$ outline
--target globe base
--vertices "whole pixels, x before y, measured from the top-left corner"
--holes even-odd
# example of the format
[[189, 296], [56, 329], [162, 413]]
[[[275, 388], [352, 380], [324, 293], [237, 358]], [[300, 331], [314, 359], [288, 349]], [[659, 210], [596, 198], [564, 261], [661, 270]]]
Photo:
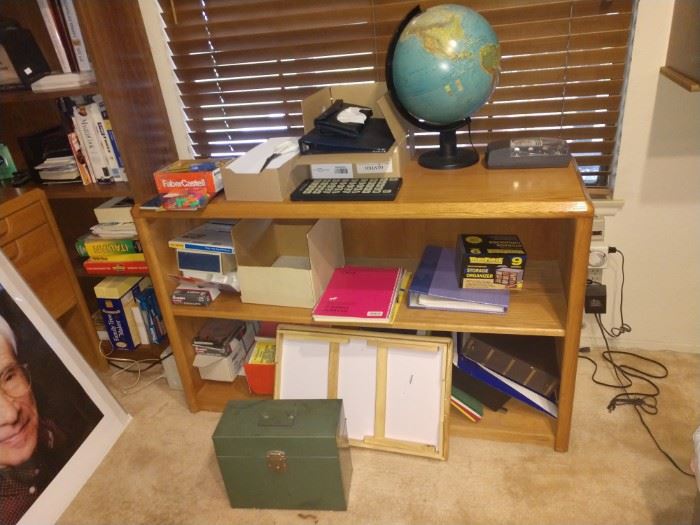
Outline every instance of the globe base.
[[440, 150], [432, 150], [424, 153], [417, 159], [420, 166], [430, 169], [440, 170], [457, 169], [475, 165], [479, 160], [479, 154], [471, 149], [463, 149], [450, 156], [443, 156]]
[[474, 149], [457, 148], [456, 130], [454, 129], [440, 131], [439, 146], [439, 150], [432, 150], [424, 153], [417, 159], [420, 166], [431, 169], [442, 170], [455, 169], [467, 167], [477, 163], [479, 159], [479, 155]]

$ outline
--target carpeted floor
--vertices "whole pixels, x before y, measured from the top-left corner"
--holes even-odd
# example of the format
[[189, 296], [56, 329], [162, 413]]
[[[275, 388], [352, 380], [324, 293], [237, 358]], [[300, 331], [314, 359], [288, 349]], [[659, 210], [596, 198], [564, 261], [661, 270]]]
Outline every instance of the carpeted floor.
[[[488, 523], [549, 524], [690, 524], [696, 489], [695, 480], [679, 473], [655, 447], [632, 408], [624, 407], [608, 413], [606, 406], [614, 391], [591, 383], [592, 364], [580, 360], [570, 450], [560, 454], [546, 447], [455, 438], [450, 439], [449, 459], [444, 462], [361, 449], [352, 449], [353, 474], [349, 507], [347, 512], [247, 510], [230, 509], [212, 447], [211, 434], [221, 414], [207, 412], [189, 413], [181, 392], [170, 390], [163, 379], [137, 393], [124, 396], [115, 389], [115, 393], [134, 420], [60, 520], [60, 524], [222, 524], [241, 523], [272, 524], [413, 524]], [[670, 377], [660, 381], [659, 415], [646, 418], [660, 443], [686, 471], [692, 452], [692, 433], [700, 423], [700, 355], [664, 351], [641, 353], [665, 363]], [[606, 367], [601, 366], [601, 378], [610, 380]], [[599, 352], [592, 355], [600, 362]]]

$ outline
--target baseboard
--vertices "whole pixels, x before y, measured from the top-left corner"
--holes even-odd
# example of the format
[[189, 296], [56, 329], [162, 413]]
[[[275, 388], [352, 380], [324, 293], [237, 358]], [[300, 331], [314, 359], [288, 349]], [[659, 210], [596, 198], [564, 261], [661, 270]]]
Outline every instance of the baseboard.
[[[635, 339], [626, 335], [624, 335], [619, 338], [612, 339], [608, 337], [608, 343], [612, 349], [636, 349], [656, 351], [663, 350], [669, 350], [690, 353], [700, 354], [700, 346], [691, 344], [675, 343], [667, 341], [660, 341], [639, 339]], [[600, 334], [591, 336], [582, 330], [580, 341], [580, 346], [605, 347], [605, 342]]]

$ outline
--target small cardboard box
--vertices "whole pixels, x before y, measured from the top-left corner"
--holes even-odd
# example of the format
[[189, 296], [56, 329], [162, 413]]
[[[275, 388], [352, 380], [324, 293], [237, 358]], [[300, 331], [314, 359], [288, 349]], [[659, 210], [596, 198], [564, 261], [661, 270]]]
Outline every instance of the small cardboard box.
[[275, 338], [256, 337], [255, 344], [244, 366], [245, 373], [251, 392], [261, 395], [271, 395], [274, 393], [275, 371]]
[[237, 341], [231, 345], [232, 351], [227, 356], [210, 355], [206, 354], [196, 353], [193, 361], [193, 365], [198, 368], [201, 379], [229, 382], [234, 381], [241, 370], [246, 357], [246, 352], [241, 343]]
[[226, 199], [237, 201], [285, 201], [296, 187], [308, 177], [308, 167], [296, 165], [296, 156], [278, 167], [266, 169], [259, 173], [239, 173], [235, 172], [230, 162], [223, 170], [223, 185]]
[[232, 235], [238, 264], [238, 275], [242, 302], [249, 303], [312, 308], [322, 294], [335, 268], [343, 266], [345, 262], [340, 221], [336, 219], [300, 220], [249, 219], [239, 221], [233, 229]]
[[[186, 193], [194, 190], [199, 191], [204, 191], [210, 194], [215, 194], [223, 188], [222, 171], [225, 162], [211, 159], [200, 159], [196, 160], [179, 160], [161, 168], [154, 173], [154, 180], [158, 192], [163, 194], [172, 193]], [[214, 169], [202, 169], [212, 164]]]
[[409, 157], [406, 142], [408, 123], [401, 117], [390, 99], [385, 82], [377, 82], [372, 84], [350, 85], [341, 85], [323, 88], [302, 101], [304, 132], [307, 133], [314, 128], [314, 119], [332, 105], [335, 100], [341, 99], [348, 103], [369, 107], [373, 110], [373, 117], [385, 119], [395, 139], [394, 145], [387, 153], [341, 153], [302, 155], [297, 158], [296, 165], [309, 165], [312, 177], [335, 177], [340, 178], [363, 177], [401, 177], [401, 166], [407, 164]]
[[517, 235], [497, 235], [463, 234], [458, 236], [456, 254], [456, 267], [459, 284], [462, 288], [498, 288], [521, 289], [523, 285], [523, 279], [526, 260], [526, 253]]
[[347, 437], [342, 399], [266, 400], [250, 400], [229, 401], [212, 436], [216, 456], [231, 507], [259, 508], [347, 510], [352, 473], [351, 455]]

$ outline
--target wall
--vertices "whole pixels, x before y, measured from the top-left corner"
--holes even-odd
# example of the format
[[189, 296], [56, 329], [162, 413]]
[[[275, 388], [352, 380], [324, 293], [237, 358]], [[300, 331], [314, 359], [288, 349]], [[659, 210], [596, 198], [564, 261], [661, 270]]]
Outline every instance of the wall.
[[[622, 129], [614, 199], [625, 200], [622, 210], [606, 221], [606, 242], [623, 250], [625, 257], [624, 320], [633, 330], [615, 341], [615, 346], [651, 349], [673, 349], [700, 353], [700, 198], [700, 92], [689, 93], [658, 73], [665, 63], [674, 3], [669, 1], [640, 0]], [[620, 325], [619, 311], [610, 316], [610, 311], [619, 309], [620, 256], [611, 254], [611, 268], [604, 271], [604, 281], [608, 286], [608, 313], [603, 320], [607, 327]], [[586, 314], [582, 342], [602, 342], [593, 317]]]
[[[616, 216], [607, 218], [606, 241], [625, 253], [624, 319], [634, 330], [613, 343], [618, 346], [651, 349], [671, 349], [700, 352], [700, 264], [700, 166], [700, 93], [688, 93], [658, 73], [665, 62], [674, 4], [668, 0], [640, 0], [620, 146], [615, 198], [624, 200], [624, 206]], [[190, 158], [185, 126], [156, 0], [139, 0], [179, 152], [181, 158]], [[608, 312], [618, 309], [619, 303], [619, 256], [612, 255], [609, 269], [605, 271], [604, 280], [608, 286]], [[582, 344], [603, 344], [594, 319], [587, 314], [582, 335]], [[607, 328], [620, 324], [619, 313], [602, 317]]]

